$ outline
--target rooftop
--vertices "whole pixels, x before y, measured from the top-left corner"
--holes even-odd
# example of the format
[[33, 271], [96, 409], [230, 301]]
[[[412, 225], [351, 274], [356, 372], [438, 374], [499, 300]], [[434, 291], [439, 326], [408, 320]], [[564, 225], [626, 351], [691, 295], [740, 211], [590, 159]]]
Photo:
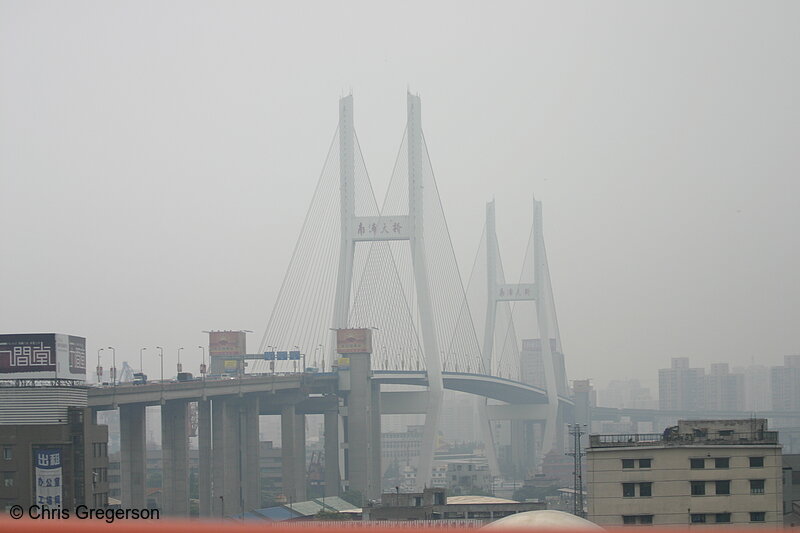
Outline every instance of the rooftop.
[[666, 428], [663, 433], [589, 435], [589, 449], [620, 447], [630, 447], [657, 446], [661, 447], [700, 446], [767, 445], [775, 445], [779, 444], [777, 431], [767, 431], [766, 419], [748, 419], [744, 420], [713, 420], [679, 421], [677, 426]]

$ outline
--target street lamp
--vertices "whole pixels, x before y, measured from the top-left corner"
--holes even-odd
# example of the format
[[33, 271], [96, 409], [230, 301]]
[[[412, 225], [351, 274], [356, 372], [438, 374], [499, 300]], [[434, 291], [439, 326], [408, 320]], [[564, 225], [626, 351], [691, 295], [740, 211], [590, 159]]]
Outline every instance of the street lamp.
[[161, 395], [160, 401], [163, 406], [164, 402], [164, 397], [163, 363], [163, 348], [159, 346], [155, 348], [159, 350], [160, 364], [161, 375], [160, 380], [160, 397]]
[[142, 348], [140, 348], [140, 373], [143, 373], [143, 351], [144, 351], [148, 348], [144, 347]]
[[205, 354], [205, 347], [201, 345], [197, 346], [202, 350], [202, 363], [200, 367], [200, 372], [203, 380], [205, 380], [206, 371]]
[[115, 353], [115, 348], [113, 347], [108, 347], [112, 352], [112, 366], [111, 370], [112, 384], [114, 386], [116, 386], [116, 374]]
[[97, 350], [97, 366], [96, 370], [97, 374], [98, 384], [101, 384], [102, 380], [103, 369], [102, 368], [100, 362], [100, 360], [101, 352], [105, 349], [101, 348]]
[[182, 372], [182, 366], [180, 360], [180, 358], [181, 350], [185, 349], [183, 347], [179, 347], [177, 351], [177, 372], [180, 373]]
[[163, 387], [163, 348], [159, 346], [155, 348], [159, 350], [159, 356], [161, 360], [161, 375], [160, 380], [162, 383], [162, 389]]
[[277, 348], [278, 347], [270, 345], [266, 347], [268, 348], [267, 349], [272, 351], [273, 353], [273, 359], [270, 360], [270, 367], [273, 374], [274, 376], [275, 370], [275, 352]]

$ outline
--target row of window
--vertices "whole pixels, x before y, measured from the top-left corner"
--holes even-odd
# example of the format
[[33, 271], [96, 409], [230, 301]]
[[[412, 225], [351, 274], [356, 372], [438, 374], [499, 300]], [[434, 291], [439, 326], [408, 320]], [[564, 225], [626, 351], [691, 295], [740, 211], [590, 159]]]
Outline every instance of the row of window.
[[[730, 495], [730, 480], [725, 480], [723, 481], [714, 481], [710, 482], [702, 481], [691, 481], [691, 495], [707, 495], [706, 489], [707, 483], [714, 483], [716, 495]], [[749, 480], [750, 488], [750, 494], [765, 494], [765, 479], [758, 479], [756, 480]]]
[[[710, 514], [700, 513], [692, 513], [690, 516], [690, 522], [694, 524], [705, 523], [711, 522], [711, 518], [714, 518], [713, 523], [731, 523], [731, 513], [714, 513]], [[749, 513], [750, 522], [764, 522], [766, 517], [766, 512], [762, 511]]]
[[[623, 469], [632, 469], [637, 468], [644, 469], [648, 469], [652, 467], [652, 458], [644, 458], [642, 459], [621, 459]], [[730, 457], [709, 458], [708, 460], [713, 462], [715, 469], [726, 469], [730, 468]], [[707, 458], [690, 458], [690, 469], [705, 469]], [[764, 465], [764, 456], [754, 456], [748, 458], [750, 468], [762, 468]]]
[[[717, 481], [690, 481], [690, 495], [697, 496], [712, 494], [706, 490], [708, 484], [714, 484], [714, 495], [731, 495], [731, 484], [730, 480], [719, 480]], [[629, 498], [638, 497], [652, 497], [652, 482], [641, 482], [639, 483], [622, 483], [622, 487], [623, 497]], [[750, 490], [750, 494], [756, 495], [765, 493], [765, 479], [757, 479], [755, 480], [749, 480]]]
[[[692, 524], [713, 523], [731, 523], [731, 513], [726, 512], [724, 513], [694, 513], [690, 514], [690, 521]], [[653, 515], [622, 515], [624, 525], [644, 525], [653, 524]], [[764, 522], [766, 517], [766, 512], [759, 511], [749, 513], [750, 522]]]

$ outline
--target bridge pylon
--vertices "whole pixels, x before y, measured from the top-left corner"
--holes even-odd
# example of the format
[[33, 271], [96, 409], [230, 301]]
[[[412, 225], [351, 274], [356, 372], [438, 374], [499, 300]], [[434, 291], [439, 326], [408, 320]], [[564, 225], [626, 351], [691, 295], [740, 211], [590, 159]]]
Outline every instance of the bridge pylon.
[[[536, 311], [536, 326], [539, 333], [545, 386], [547, 398], [541, 459], [549, 452], [556, 449], [559, 436], [559, 394], [565, 395], [567, 391], [566, 377], [562, 367], [557, 368], [553, 351], [561, 352], [561, 343], [556, 318], [543, 235], [541, 202], [533, 199], [532, 244], [529, 248], [533, 267], [533, 283], [507, 283], [500, 262], [495, 223], [495, 202], [487, 202], [486, 213], [487, 284], [488, 293], [482, 356], [484, 368], [492, 374], [498, 304], [525, 301], [534, 302]], [[499, 473], [493, 436], [486, 412], [486, 404], [483, 400], [479, 408], [490, 467], [495, 475]], [[520, 380], [524, 382], [526, 378], [520, 359]]]
[[360, 242], [391, 241], [409, 241], [422, 349], [427, 373], [428, 395], [425, 426], [419, 459], [417, 479], [418, 489], [430, 484], [436, 436], [443, 398], [442, 365], [429, 284], [428, 265], [424, 241], [424, 187], [423, 162], [425, 151], [421, 125], [421, 101], [418, 95], [407, 94], [407, 158], [408, 180], [408, 215], [356, 216], [355, 162], [352, 95], [340, 99], [339, 134], [340, 190], [340, 250], [336, 284], [332, 329], [343, 329], [355, 326], [349, 322], [352, 306], [354, 258], [356, 244]]

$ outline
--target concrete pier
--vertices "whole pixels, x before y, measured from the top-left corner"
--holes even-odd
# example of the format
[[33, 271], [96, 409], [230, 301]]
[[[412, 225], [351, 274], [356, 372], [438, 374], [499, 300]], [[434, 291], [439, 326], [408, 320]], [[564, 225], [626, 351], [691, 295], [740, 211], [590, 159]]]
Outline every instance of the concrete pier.
[[305, 501], [306, 497], [305, 460], [305, 415], [297, 415], [294, 403], [282, 407], [281, 420], [282, 473], [284, 494], [289, 502]]
[[119, 405], [120, 432], [121, 480], [121, 494], [122, 508], [145, 508], [146, 453], [146, 415], [144, 403]]
[[198, 482], [199, 494], [199, 515], [202, 517], [208, 517], [212, 516], [212, 507], [211, 503], [212, 489], [211, 476], [212, 464], [211, 431], [211, 400], [198, 400], [198, 428], [199, 468]]
[[325, 496], [339, 496], [341, 484], [341, 479], [339, 457], [339, 420], [338, 403], [324, 412], [324, 442], [325, 464]]
[[188, 493], [189, 478], [188, 470], [188, 402], [183, 400], [172, 400], [166, 402], [161, 408], [162, 444], [162, 505], [165, 516], [189, 516]]

